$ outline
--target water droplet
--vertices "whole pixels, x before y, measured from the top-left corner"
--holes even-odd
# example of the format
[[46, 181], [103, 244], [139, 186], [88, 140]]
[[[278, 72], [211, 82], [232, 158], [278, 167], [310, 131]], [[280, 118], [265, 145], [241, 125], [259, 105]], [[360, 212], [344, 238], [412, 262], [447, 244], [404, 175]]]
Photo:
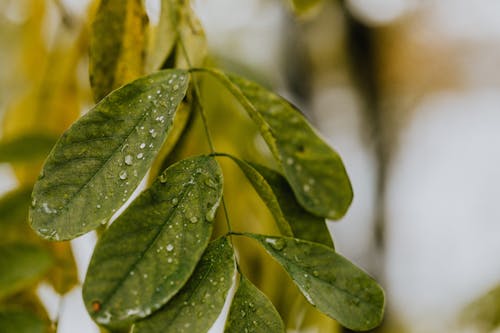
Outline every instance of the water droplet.
[[214, 220], [215, 214], [215, 209], [211, 209], [205, 214], [205, 218], [208, 222], [212, 222]]
[[97, 203], [96, 208], [100, 209], [102, 207], [100, 206], [102, 205], [98, 204]]
[[144, 155], [143, 153], [139, 153], [138, 155], [137, 153], [137, 159], [142, 159]]
[[161, 90], [158, 89], [156, 92], [157, 94], [161, 94]]
[[305, 192], [309, 192], [310, 190], [310, 186], [306, 184], [303, 186], [304, 193]]
[[173, 198], [171, 201], [171, 202], [175, 207], [178, 203], [178, 199], [177, 198]]
[[172, 258], [168, 258], [167, 261], [168, 263], [172, 263], [173, 259]]
[[292, 165], [294, 162], [293, 158], [287, 158], [286, 162], [288, 165]]
[[164, 173], [160, 175], [159, 178], [160, 183], [164, 184], [165, 183], [167, 182], [167, 178], [168, 178], [166, 174], [164, 174]]
[[197, 223], [198, 222], [198, 218], [195, 216], [194, 216], [190, 218], [190, 222], [193, 223]]
[[148, 278], [148, 274], [143, 274], [143, 276], [146, 280]]
[[153, 97], [150, 95], [148, 95], [147, 98], [150, 99]]
[[157, 135], [157, 134], [154, 129], [150, 129], [149, 132], [154, 139]]
[[145, 143], [141, 143], [140, 146], [141, 149], [144, 149], [146, 145]]
[[131, 164], [132, 166], [133, 160], [133, 159], [131, 155], [126, 155], [124, 159], [125, 164], [130, 166]]
[[125, 170], [121, 170], [123, 171], [120, 171], [119, 176], [120, 179], [125, 180], [127, 177], [127, 172]]
[[166, 250], [169, 252], [173, 251], [174, 247], [172, 244], [168, 244], [166, 247]]
[[267, 237], [266, 242], [272, 246], [275, 250], [280, 251], [285, 248], [286, 245], [285, 240], [281, 239], [272, 238], [268, 238]]

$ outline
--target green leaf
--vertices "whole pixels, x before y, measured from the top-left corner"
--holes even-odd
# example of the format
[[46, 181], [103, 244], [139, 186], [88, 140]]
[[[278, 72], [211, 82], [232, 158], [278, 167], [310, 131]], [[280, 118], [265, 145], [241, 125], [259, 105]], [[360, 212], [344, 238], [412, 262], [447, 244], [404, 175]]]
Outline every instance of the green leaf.
[[133, 333], [172, 333], [187, 332], [192, 333], [207, 332], [216, 320], [223, 308], [227, 294], [232, 284], [232, 278], [235, 270], [234, 253], [228, 239], [224, 237], [212, 242], [207, 248], [190, 279], [177, 295], [161, 309], [149, 317], [135, 324]]
[[278, 172], [258, 164], [250, 163], [260, 174], [271, 187], [273, 192], [276, 197], [286, 219], [290, 225], [296, 238], [307, 240], [314, 242], [323, 244], [331, 248], [335, 248], [329, 231], [326, 225], [324, 218], [318, 217], [306, 211], [297, 201], [290, 186], [284, 177]]
[[212, 221], [222, 195], [222, 174], [219, 166], [213, 157], [201, 156], [181, 161], [171, 166], [162, 173], [149, 189], [142, 193], [110, 227], [104, 234], [96, 246], [87, 274], [83, 289], [83, 298], [89, 312], [96, 322], [113, 327], [124, 326], [140, 318], [144, 318], [161, 307], [175, 295], [187, 281], [208, 244], [212, 229]]
[[89, 65], [90, 81], [96, 102], [100, 100], [114, 89], [142, 75], [144, 71], [144, 57], [146, 44], [145, 35], [147, 24], [147, 17], [141, 0], [101, 0], [91, 31]]
[[9, 244], [0, 245], [0, 298], [4, 297], [19, 291], [37, 281], [51, 266], [53, 262], [52, 258], [49, 252], [42, 247], [38, 246], [19, 243], [11, 243]]
[[158, 25], [150, 34], [150, 48], [148, 56], [146, 60], [146, 67], [148, 71], [153, 71], [160, 68], [173, 50], [178, 37], [177, 28], [179, 20], [180, 9], [182, 4], [180, 0], [162, 0]]
[[287, 101], [254, 82], [232, 75], [228, 75], [213, 69], [200, 69], [208, 72], [221, 80], [247, 111], [252, 120], [257, 124], [263, 137], [273, 154], [280, 164], [292, 188], [299, 203], [306, 209], [316, 215], [332, 219], [339, 219], [345, 214], [352, 200], [352, 188], [344, 166], [339, 155], [318, 136], [298, 110]]
[[12, 139], [0, 141], [0, 163], [6, 162], [11, 163], [30, 162], [44, 159], [48, 154], [55, 143], [57, 138], [44, 134], [26, 134]]
[[271, 212], [282, 235], [289, 236], [294, 236], [291, 228], [281, 209], [280, 204], [272, 188], [263, 176], [250, 164], [231, 155], [225, 155], [233, 160], [240, 168]]
[[285, 332], [285, 328], [281, 318], [271, 302], [266, 296], [247, 279], [242, 275], [240, 281], [237, 291], [234, 296], [226, 324], [225, 331], [227, 333], [258, 332], [265, 332], [274, 333]]
[[27, 311], [15, 310], [0, 310], [0, 332], [4, 332], [6, 333], [10, 332], [21, 333], [42, 333], [46, 332], [47, 323], [43, 320], [33, 313]]
[[473, 326], [479, 332], [491, 332], [500, 327], [500, 285], [498, 285], [468, 305], [461, 313], [461, 320], [464, 326]]
[[34, 186], [32, 206], [30, 210], [31, 223], [36, 232], [45, 238], [53, 240], [64, 240], [71, 239], [96, 228], [101, 224], [106, 222], [131, 194], [143, 178], [170, 130], [177, 107], [185, 95], [188, 84], [188, 76], [184, 70], [165, 70], [139, 79], [115, 91], [106, 97], [84, 116], [75, 123], [59, 140], [47, 160], [38, 181]]
[[335, 319], [341, 324], [349, 329], [362, 331], [372, 329], [381, 323], [384, 310], [384, 294], [382, 289], [373, 279], [360, 269], [330, 248], [323, 245], [292, 238], [264, 236], [252, 234], [245, 234], [257, 240], [276, 261], [281, 264], [310, 303], [322, 312]]

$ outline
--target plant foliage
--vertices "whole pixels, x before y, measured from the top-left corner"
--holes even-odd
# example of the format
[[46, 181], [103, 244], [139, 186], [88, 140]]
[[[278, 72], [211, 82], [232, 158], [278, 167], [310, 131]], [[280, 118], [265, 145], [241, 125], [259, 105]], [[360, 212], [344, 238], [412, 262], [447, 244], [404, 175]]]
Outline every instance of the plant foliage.
[[[100, 231], [83, 287], [83, 299], [88, 312], [96, 323], [110, 330], [141, 332], [207, 332], [223, 308], [232, 286], [236, 285], [225, 328], [226, 332], [285, 332], [286, 325], [273, 303], [240, 269], [249, 263], [235, 254], [245, 251], [235, 239], [244, 238], [255, 241], [281, 266], [309, 303], [344, 326], [354, 330], [370, 330], [381, 323], [384, 306], [384, 292], [373, 279], [335, 251], [325, 219], [339, 220], [347, 212], [353, 196], [350, 182], [340, 156], [321, 138], [298, 109], [286, 100], [255, 82], [213, 67], [205, 67], [206, 43], [204, 32], [188, 1], [162, 0], [158, 26], [150, 25], [141, 0], [102, 0], [97, 7], [89, 36], [90, 56], [89, 68], [91, 88], [96, 104], [61, 135], [51, 150], [33, 187], [31, 199], [26, 198], [27, 189], [14, 192], [0, 201], [0, 211], [12, 201], [19, 210], [7, 212], [10, 220], [25, 220], [29, 199], [29, 219], [32, 229], [46, 241], [67, 241], [94, 230]], [[206, 104], [201, 98], [202, 82], [208, 78], [221, 83], [211, 98], [224, 99], [231, 95], [251, 120], [271, 152], [274, 168], [262, 165], [263, 157], [247, 158], [216, 150], [212, 136], [214, 129], [209, 125]], [[17, 261], [25, 262], [0, 278], [0, 299], [29, 287], [49, 272], [49, 281], [60, 281], [58, 290], [65, 292], [75, 281], [52, 268], [68, 261], [50, 243], [37, 240], [27, 244], [13, 239], [8, 245], [0, 245], [2, 271]], [[253, 233], [250, 225], [242, 232], [234, 232], [224, 198], [223, 175], [222, 161], [229, 158], [238, 166], [275, 220], [277, 235]], [[55, 133], [36, 133], [0, 142], [1, 161], [15, 164], [46, 156]], [[183, 158], [179, 152], [193, 131], [202, 132], [208, 150]], [[127, 207], [122, 207], [149, 172], [150, 183]], [[298, 11], [307, 10], [318, 2], [292, 1]], [[35, 328], [44, 323], [43, 316], [25, 322]], [[22, 155], [17, 147], [29, 147]], [[240, 199], [245, 201], [248, 194], [242, 193]], [[201, 129], [192, 124], [201, 121]], [[17, 317], [33, 315], [20, 313]]]

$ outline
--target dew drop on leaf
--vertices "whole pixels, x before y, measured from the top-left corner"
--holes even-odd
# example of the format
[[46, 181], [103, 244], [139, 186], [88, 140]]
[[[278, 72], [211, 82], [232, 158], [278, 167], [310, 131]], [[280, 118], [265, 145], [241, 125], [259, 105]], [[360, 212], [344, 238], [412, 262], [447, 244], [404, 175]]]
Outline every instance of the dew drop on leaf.
[[131, 164], [132, 166], [133, 160], [131, 155], [126, 155], [124, 159], [125, 164], [130, 166]]
[[124, 170], [122, 170], [119, 174], [119, 178], [123, 180], [125, 180], [127, 177], [127, 172]]
[[169, 252], [173, 251], [174, 247], [172, 244], [168, 244], [166, 247], [166, 250]]

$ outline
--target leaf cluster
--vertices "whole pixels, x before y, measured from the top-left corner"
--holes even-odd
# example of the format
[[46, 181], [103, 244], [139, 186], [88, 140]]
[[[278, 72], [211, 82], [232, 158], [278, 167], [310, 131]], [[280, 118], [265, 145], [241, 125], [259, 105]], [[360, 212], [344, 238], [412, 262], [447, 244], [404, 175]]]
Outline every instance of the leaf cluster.
[[[336, 252], [324, 218], [338, 220], [345, 214], [352, 200], [352, 189], [346, 171], [339, 155], [324, 142], [297, 108], [281, 97], [257, 83], [212, 67], [204, 67], [206, 50], [204, 33], [187, 1], [163, 0], [157, 27], [149, 25], [141, 0], [102, 0], [97, 9], [90, 36], [90, 82], [96, 104], [59, 137], [47, 158], [33, 188], [29, 213], [30, 225], [39, 236], [49, 241], [67, 241], [94, 230], [100, 230], [100, 235], [83, 286], [83, 298], [87, 310], [95, 322], [111, 330], [130, 330], [134, 332], [206, 332], [219, 316], [232, 287], [236, 286], [225, 328], [226, 332], [285, 332], [285, 325], [273, 304], [242, 272], [233, 239], [243, 237], [253, 240], [284, 269], [309, 303], [344, 326], [354, 330], [368, 330], [378, 325], [383, 315], [384, 297], [382, 289], [372, 278]], [[200, 82], [207, 77], [218, 80], [223, 87], [220, 96], [229, 92], [247, 113], [272, 154], [276, 168], [272, 168], [215, 149], [200, 90]], [[233, 231], [224, 202], [224, 175], [219, 159], [229, 159], [237, 165], [273, 216], [279, 235], [272, 235]], [[189, 132], [195, 130], [190, 124], [194, 116], [201, 117], [208, 148], [204, 154], [178, 159], [175, 152]], [[51, 257], [37, 251], [35, 257], [24, 261], [31, 269], [43, 271], [50, 264]], [[220, 206], [226, 211], [226, 232], [217, 238], [214, 231]], [[0, 265], [7, 265], [21, 253], [28, 255], [34, 251], [29, 247], [24, 247], [11, 256], [6, 255]], [[152, 180], [148, 187], [136, 197], [131, 196], [148, 174]], [[21, 278], [17, 276], [0, 278], [0, 284], [12, 286]], [[14, 159], [20, 158], [10, 144], [3, 148]], [[34, 140], [44, 147], [46, 141]], [[130, 205], [122, 207], [132, 197]]]

